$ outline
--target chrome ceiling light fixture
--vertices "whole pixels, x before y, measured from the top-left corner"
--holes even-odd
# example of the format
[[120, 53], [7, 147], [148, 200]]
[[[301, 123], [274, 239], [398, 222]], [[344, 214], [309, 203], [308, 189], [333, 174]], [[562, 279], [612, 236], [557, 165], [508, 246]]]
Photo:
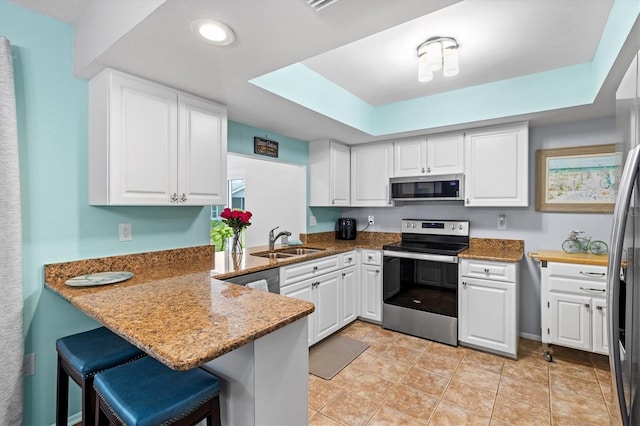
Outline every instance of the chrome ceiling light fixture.
[[421, 82], [426, 82], [433, 79], [433, 72], [443, 69], [443, 75], [447, 77], [457, 75], [459, 71], [458, 44], [454, 38], [448, 37], [432, 37], [417, 47], [418, 65], [418, 80]]

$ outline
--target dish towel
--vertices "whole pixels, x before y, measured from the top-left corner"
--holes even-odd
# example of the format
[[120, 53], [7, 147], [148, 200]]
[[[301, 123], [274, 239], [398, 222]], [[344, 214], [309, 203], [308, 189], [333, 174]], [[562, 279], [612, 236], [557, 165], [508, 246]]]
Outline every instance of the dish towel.
[[268, 291], [268, 287], [266, 279], [262, 279], [246, 284], [247, 287], [257, 290], [264, 291]]
[[0, 425], [17, 425], [23, 423], [23, 383], [22, 368], [24, 352], [23, 327], [22, 238], [20, 184], [15, 94], [10, 40], [0, 36], [0, 194], [0, 224], [0, 307], [0, 359], [0, 381], [2, 388], [0, 395]]

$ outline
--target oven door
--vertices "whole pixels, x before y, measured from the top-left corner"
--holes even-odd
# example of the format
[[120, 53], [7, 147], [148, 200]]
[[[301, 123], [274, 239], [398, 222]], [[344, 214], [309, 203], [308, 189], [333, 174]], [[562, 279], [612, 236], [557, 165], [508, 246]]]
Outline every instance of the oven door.
[[383, 250], [383, 300], [385, 304], [457, 318], [458, 257], [454, 256]]

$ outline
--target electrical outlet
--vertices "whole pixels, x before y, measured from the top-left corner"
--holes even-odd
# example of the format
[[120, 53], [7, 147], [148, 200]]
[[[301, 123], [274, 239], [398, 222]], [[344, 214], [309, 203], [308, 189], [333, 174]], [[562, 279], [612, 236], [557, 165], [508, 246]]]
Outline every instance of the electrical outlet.
[[374, 217], [373, 215], [369, 215], [368, 218], [368, 225], [374, 225], [375, 221], [374, 222]]
[[24, 356], [23, 365], [23, 375], [26, 376], [33, 376], [35, 373], [35, 353], [29, 353], [31, 354], [27, 354]]
[[132, 239], [132, 225], [129, 223], [122, 223], [124, 224], [119, 224], [119, 240], [122, 241], [131, 241]]
[[497, 228], [500, 229], [507, 229], [507, 224], [506, 215], [504, 214], [499, 214], [497, 220]]

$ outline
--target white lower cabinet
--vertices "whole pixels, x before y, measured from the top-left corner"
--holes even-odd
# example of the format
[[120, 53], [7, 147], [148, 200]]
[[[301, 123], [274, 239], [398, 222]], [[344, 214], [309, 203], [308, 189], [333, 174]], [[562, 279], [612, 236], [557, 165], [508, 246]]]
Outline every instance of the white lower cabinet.
[[604, 354], [608, 354], [606, 319], [606, 266], [599, 266], [550, 262], [545, 262], [542, 267], [541, 302], [542, 343], [554, 344], [582, 350]]
[[280, 293], [285, 296], [292, 297], [313, 303], [315, 307], [314, 313], [307, 317], [309, 322], [308, 328], [309, 334], [308, 342], [310, 346], [322, 340], [357, 318], [359, 314], [360, 289], [358, 279], [355, 251], [337, 256], [331, 256], [280, 268], [280, 278], [281, 282]]
[[360, 317], [377, 322], [382, 322], [382, 277], [381, 252], [377, 250], [363, 250], [361, 260], [361, 310]]
[[359, 316], [360, 310], [360, 302], [361, 296], [359, 279], [359, 275], [355, 266], [343, 269], [340, 273], [342, 282], [342, 301], [341, 324], [345, 325], [355, 320]]
[[458, 303], [459, 341], [467, 345], [483, 349], [516, 358], [519, 338], [518, 319], [518, 288], [517, 281], [519, 264], [460, 259], [460, 269]]

